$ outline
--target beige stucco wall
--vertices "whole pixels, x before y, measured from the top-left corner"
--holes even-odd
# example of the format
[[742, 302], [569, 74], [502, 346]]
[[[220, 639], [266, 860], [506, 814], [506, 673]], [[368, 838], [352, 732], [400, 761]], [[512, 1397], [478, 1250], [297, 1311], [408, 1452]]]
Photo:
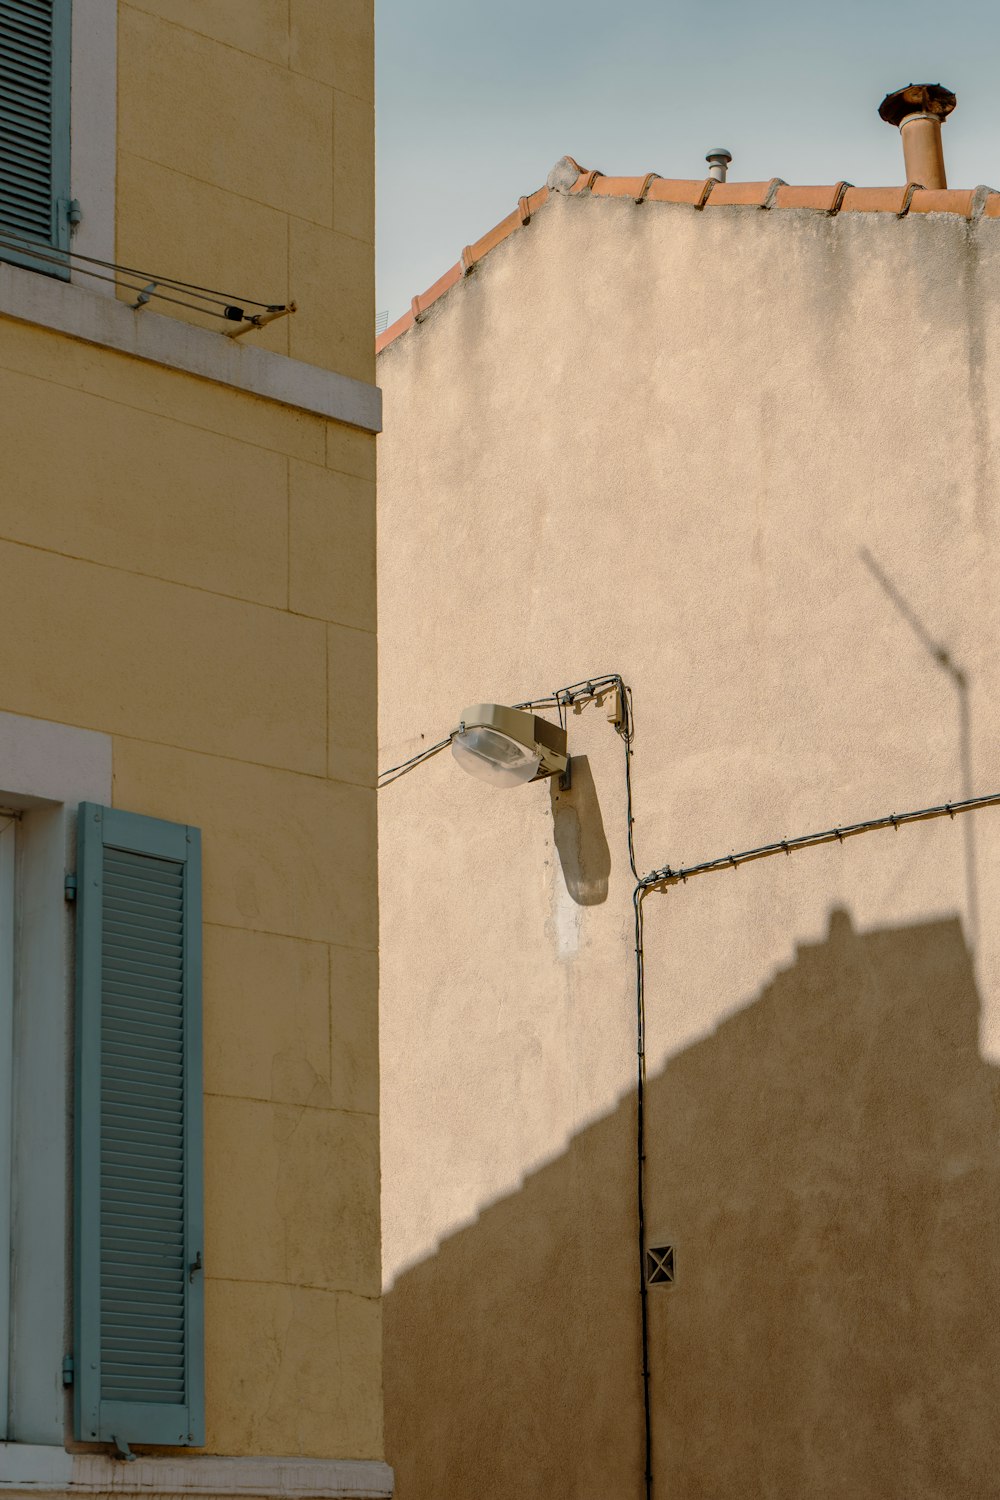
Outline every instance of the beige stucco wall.
[[[380, 765], [392, 765], [453, 727], [465, 703], [536, 696], [591, 674], [620, 671], [635, 692], [634, 810], [638, 868], [683, 864], [813, 829], [996, 789], [996, 347], [1000, 235], [954, 218], [715, 209], [556, 197], [379, 359], [386, 429], [380, 441]], [[711, 875], [646, 900], [649, 1240], [677, 1245], [676, 1288], [650, 1294], [655, 1490], [675, 1496], [992, 1494], [1000, 1331], [995, 1305], [1000, 949], [992, 921], [1000, 824], [990, 810]], [[493, 792], [440, 757], [380, 794], [384, 1241], [388, 1452], [401, 1498], [640, 1494], [641, 1423], [635, 1211], [635, 1003], [622, 744], [595, 707], [570, 718], [575, 787]]]
[[[30, 306], [24, 318], [0, 316], [0, 710], [101, 731], [112, 738], [114, 805], [202, 828], [204, 871], [206, 1449], [210, 1454], [382, 1459], [375, 792], [375, 439], [371, 432], [43, 328]], [[256, 297], [299, 298], [298, 317], [247, 337], [267, 349], [364, 381], [373, 378], [372, 0], [258, 0], [246, 5], [220, 0], [123, 0], [118, 9], [118, 255], [127, 264]], [[314, 1493], [335, 1481], [304, 1468], [292, 1480]], [[65, 306], [96, 293], [68, 286]], [[281, 360], [269, 372], [280, 390]]]

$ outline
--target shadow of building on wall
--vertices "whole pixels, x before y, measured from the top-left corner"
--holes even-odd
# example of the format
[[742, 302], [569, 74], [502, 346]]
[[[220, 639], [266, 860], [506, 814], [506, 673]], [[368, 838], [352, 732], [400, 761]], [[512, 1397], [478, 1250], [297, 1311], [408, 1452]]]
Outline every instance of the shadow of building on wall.
[[[979, 1002], [969, 954], [957, 918], [857, 934], [845, 912], [834, 911], [825, 941], [804, 947], [751, 1004], [674, 1058], [648, 1085], [649, 1238], [676, 1244], [677, 1284], [650, 1292], [655, 1494], [670, 1500], [848, 1497], [852, 1500], [985, 1500], [1000, 1493], [1000, 1150], [1000, 1079], [978, 1053]], [[621, 1500], [642, 1494], [635, 1181], [635, 1099], [631, 1097], [571, 1141], [569, 1149], [399, 1279], [385, 1298], [387, 1445], [402, 1500]]]

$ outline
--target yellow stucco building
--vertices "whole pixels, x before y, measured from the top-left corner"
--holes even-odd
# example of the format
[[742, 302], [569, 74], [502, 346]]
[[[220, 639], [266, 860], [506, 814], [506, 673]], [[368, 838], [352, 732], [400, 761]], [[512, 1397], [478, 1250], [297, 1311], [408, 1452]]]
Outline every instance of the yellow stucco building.
[[0, 0], [0, 1199], [0, 1492], [341, 1497], [392, 1493], [382, 1444], [377, 1013], [374, 442], [381, 415], [373, 368], [373, 0]]

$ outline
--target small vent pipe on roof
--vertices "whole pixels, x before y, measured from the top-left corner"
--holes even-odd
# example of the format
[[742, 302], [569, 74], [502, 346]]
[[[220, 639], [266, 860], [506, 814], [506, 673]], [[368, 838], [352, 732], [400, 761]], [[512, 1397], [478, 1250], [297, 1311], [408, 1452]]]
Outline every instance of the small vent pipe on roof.
[[714, 148], [707, 153], [706, 160], [709, 164], [708, 176], [718, 182], [726, 182], [728, 166], [732, 159], [732, 154], [724, 148]]
[[906, 180], [930, 189], [943, 189], [947, 187], [941, 132], [941, 125], [956, 106], [956, 95], [939, 84], [912, 84], [886, 96], [879, 108], [879, 115], [884, 121], [899, 128], [903, 146]]

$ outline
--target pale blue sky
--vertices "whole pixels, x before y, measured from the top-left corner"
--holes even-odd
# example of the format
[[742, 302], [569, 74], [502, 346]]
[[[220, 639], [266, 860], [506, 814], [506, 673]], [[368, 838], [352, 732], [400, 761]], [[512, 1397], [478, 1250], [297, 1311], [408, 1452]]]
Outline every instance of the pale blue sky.
[[912, 81], [944, 83], [960, 100], [943, 134], [950, 186], [1000, 185], [1000, 7], [995, 0], [824, 0], [560, 0], [377, 0], [378, 306], [393, 318], [458, 258], [462, 249], [515, 207], [518, 197], [542, 185], [552, 164], [564, 153], [606, 173], [700, 177], [706, 150], [719, 144], [733, 152], [730, 180], [781, 177], [790, 182], [880, 184], [903, 181], [899, 135], [877, 117], [883, 94]]

